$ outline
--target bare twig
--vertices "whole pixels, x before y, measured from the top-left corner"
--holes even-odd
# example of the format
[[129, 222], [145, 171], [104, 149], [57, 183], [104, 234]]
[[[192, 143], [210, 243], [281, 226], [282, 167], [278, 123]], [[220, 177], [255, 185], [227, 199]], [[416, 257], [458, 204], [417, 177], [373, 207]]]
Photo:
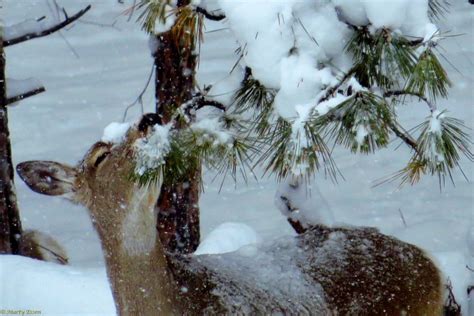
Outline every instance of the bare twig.
[[101, 27], [107, 27], [115, 29], [119, 31], [121, 31], [121, 29], [115, 25], [117, 21], [116, 19], [113, 23], [109, 24], [102, 23], [93, 21], [85, 20], [86, 19], [82, 19], [77, 22], [79, 23], [93, 25]]
[[84, 15], [88, 11], [89, 11], [92, 5], [88, 5], [87, 7], [81, 10], [74, 15], [69, 18], [66, 13], [66, 19], [62, 22], [40, 32], [29, 33], [15, 38], [3, 41], [3, 46], [5, 47], [13, 45], [32, 39], [49, 35], [59, 30], [72, 23]]
[[405, 218], [401, 209], [399, 207], [398, 211], [400, 215], [405, 228], [407, 228], [407, 224]]
[[63, 40], [74, 55], [77, 59], [80, 59], [80, 57], [76, 50], [75, 49], [61, 31], [58, 32], [58, 33]]
[[146, 83], [143, 89], [133, 103], [129, 104], [126, 108], [124, 112], [124, 114], [122, 120], [124, 122], [127, 116], [128, 110], [138, 103], [141, 105], [142, 109], [142, 115], [143, 113], [143, 97], [148, 88], [149, 85], [155, 69], [154, 64], [153, 64], [151, 68], [151, 70], [146, 82]]
[[45, 88], [43, 87], [39, 87], [37, 88], [29, 91], [25, 93], [8, 98], [7, 97], [6, 104], [7, 105], [9, 105], [22, 100], [29, 97], [39, 94], [45, 91]]

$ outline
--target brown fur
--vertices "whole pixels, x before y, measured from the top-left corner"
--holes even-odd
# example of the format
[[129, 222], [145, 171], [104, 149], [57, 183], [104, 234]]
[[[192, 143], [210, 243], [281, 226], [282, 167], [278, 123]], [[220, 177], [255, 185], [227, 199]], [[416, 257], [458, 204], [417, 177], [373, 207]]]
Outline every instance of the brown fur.
[[19, 243], [19, 255], [28, 257], [39, 260], [53, 262], [65, 265], [68, 264], [68, 258], [66, 252], [59, 243], [49, 236], [45, 234], [38, 231], [32, 230], [25, 230], [23, 233]]
[[314, 227], [298, 237], [292, 247], [285, 243], [261, 249], [279, 270], [297, 269], [303, 283], [310, 282], [300, 293], [292, 291], [290, 283], [281, 291], [268, 290], [268, 285], [257, 282], [260, 274], [254, 265], [237, 254], [212, 256], [166, 257], [156, 231], [156, 214], [153, 207], [159, 193], [159, 184], [141, 188], [129, 180], [134, 160], [133, 144], [138, 137], [146, 136], [147, 131], [140, 131], [135, 126], [129, 130], [125, 142], [115, 146], [103, 143], [96, 143], [77, 167], [63, 167], [68, 172], [59, 172], [66, 178], [58, 179], [57, 164], [51, 170], [47, 163], [33, 161], [20, 164], [17, 169], [21, 177], [34, 190], [47, 194], [49, 186], [56, 194], [60, 191], [74, 201], [87, 206], [103, 247], [108, 275], [119, 315], [224, 314], [268, 314], [276, 312], [286, 314], [341, 315], [440, 315], [442, 306], [441, 278], [438, 269], [421, 249], [370, 229]]

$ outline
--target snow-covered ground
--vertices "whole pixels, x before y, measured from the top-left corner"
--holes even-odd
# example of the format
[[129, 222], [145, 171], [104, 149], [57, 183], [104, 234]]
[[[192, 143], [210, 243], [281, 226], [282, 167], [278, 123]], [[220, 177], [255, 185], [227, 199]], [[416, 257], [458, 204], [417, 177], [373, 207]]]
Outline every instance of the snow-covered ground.
[[[112, 121], [121, 121], [125, 108], [134, 101], [144, 86], [152, 65], [146, 36], [137, 25], [120, 14], [128, 7], [113, 0], [90, 1], [82, 0], [57, 0], [71, 14], [92, 2], [93, 7], [81, 21], [58, 34], [6, 48], [8, 77], [15, 79], [38, 77], [46, 88], [46, 92], [26, 100], [10, 110], [10, 126], [15, 164], [25, 160], [40, 159], [74, 163], [79, 160], [91, 144], [101, 137], [103, 129]], [[334, 153], [334, 157], [345, 179], [336, 184], [321, 176], [317, 176], [311, 197], [315, 209], [326, 209], [333, 213], [336, 223], [353, 225], [376, 226], [383, 232], [418, 245], [429, 252], [453, 284], [457, 298], [467, 313], [466, 286], [474, 282], [474, 276], [465, 266], [474, 267], [474, 238], [469, 239], [474, 224], [473, 185], [465, 180], [459, 172], [454, 175], [456, 186], [449, 184], [440, 192], [437, 178], [425, 177], [417, 186], [400, 188], [394, 183], [373, 187], [374, 181], [402, 168], [409, 158], [409, 151], [403, 146], [394, 151], [398, 144], [396, 140], [390, 148], [369, 156], [355, 156], [339, 148]], [[106, 277], [100, 245], [85, 209], [63, 200], [34, 194], [17, 178], [18, 197], [24, 227], [41, 230], [55, 237], [68, 251], [71, 265], [66, 267], [10, 256], [0, 256], [0, 309], [23, 309], [40, 310], [47, 315], [96, 314], [114, 314], [114, 307]], [[226, 181], [220, 191], [221, 179], [212, 181], [214, 175], [206, 173], [205, 191], [201, 198], [202, 234], [206, 236], [223, 221], [245, 223], [258, 233], [255, 239], [265, 240], [293, 233], [291, 228], [280, 214], [273, 201], [277, 186], [276, 180], [269, 176], [247, 183]], [[449, 100], [440, 100], [440, 108], [446, 108], [456, 117], [464, 119], [469, 127], [474, 127], [473, 105], [474, 97], [474, 41], [473, 8], [465, 0], [453, 0], [451, 12], [443, 23], [443, 28], [462, 35], [443, 40], [441, 52], [451, 64], [444, 63], [453, 82]], [[200, 60], [199, 79], [200, 84], [224, 82], [237, 57], [233, 53], [236, 46], [231, 33], [219, 23], [209, 22]], [[51, 0], [4, 0], [1, 14], [6, 24], [15, 24], [27, 18], [56, 17]], [[399, 113], [407, 127], [412, 127], [428, 114], [423, 106], [413, 103], [402, 107]], [[145, 111], [153, 111], [152, 88], [144, 96]], [[472, 181], [474, 169], [469, 161], [462, 160], [462, 168]], [[137, 105], [129, 111], [128, 120], [134, 120], [142, 113]], [[230, 95], [233, 91], [226, 91], [223, 83], [220, 92]]]

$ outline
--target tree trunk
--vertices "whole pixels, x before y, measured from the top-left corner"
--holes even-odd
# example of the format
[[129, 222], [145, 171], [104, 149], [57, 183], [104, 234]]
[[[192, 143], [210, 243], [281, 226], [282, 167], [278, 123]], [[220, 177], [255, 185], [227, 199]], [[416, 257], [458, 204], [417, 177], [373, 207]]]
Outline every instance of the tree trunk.
[[19, 242], [22, 232], [14, 185], [14, 177], [12, 160], [11, 155], [11, 147], [8, 124], [6, 89], [5, 66], [6, 62], [3, 47], [3, 40], [0, 35], [0, 254], [17, 254], [19, 249]]
[[[165, 179], [157, 205], [158, 211], [158, 227], [160, 238], [166, 251], [192, 254], [199, 244], [200, 238], [199, 213], [199, 202], [201, 167], [199, 166], [190, 171], [188, 179], [171, 183]], [[169, 122], [175, 109], [192, 98], [195, 85], [195, 74], [197, 59], [192, 46], [183, 42], [176, 32], [170, 31], [156, 35], [157, 49], [154, 55], [155, 71], [155, 85], [156, 111], [161, 117], [164, 124]], [[176, 126], [180, 128], [185, 126]]]

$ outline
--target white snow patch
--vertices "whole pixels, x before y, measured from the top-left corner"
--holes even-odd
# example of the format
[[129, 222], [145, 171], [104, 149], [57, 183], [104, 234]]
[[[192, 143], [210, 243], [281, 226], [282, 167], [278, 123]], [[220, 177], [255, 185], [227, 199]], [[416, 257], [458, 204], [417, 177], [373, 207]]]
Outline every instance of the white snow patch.
[[21, 310], [39, 310], [44, 315], [67, 315], [74, 314], [101, 315], [116, 315], [115, 307], [110, 288], [104, 268], [79, 268], [40, 261], [20, 256], [8, 255], [0, 255], [0, 278], [2, 286], [1, 304], [0, 309]]
[[231, 145], [234, 138], [229, 132], [224, 130], [221, 122], [218, 116], [213, 118], [205, 118], [198, 121], [192, 124], [191, 127], [194, 130], [203, 133], [203, 136], [213, 137], [214, 141], [213, 145]]
[[362, 124], [358, 124], [360, 125], [357, 125], [356, 136], [356, 141], [359, 145], [359, 146], [363, 144], [365, 141], [366, 136], [370, 135], [369, 134], [367, 127]]
[[366, 11], [362, 3], [362, 0], [333, 0], [333, 2], [337, 7], [340, 12], [342, 19], [354, 25], [361, 26], [367, 25], [369, 22]]
[[333, 97], [329, 99], [318, 104], [315, 109], [316, 109], [318, 115], [323, 115], [327, 114], [330, 110], [336, 107], [350, 98], [352, 96], [347, 96], [338, 93]]
[[442, 121], [444, 117], [444, 113], [437, 110], [435, 110], [432, 114], [430, 119], [428, 132], [433, 134], [437, 137], [434, 137], [430, 138], [431, 142], [430, 147], [430, 154], [433, 160], [437, 162], [443, 162], [445, 159], [444, 154], [438, 150], [437, 143], [437, 138], [441, 137], [442, 131]]
[[365, 8], [368, 18], [374, 27], [379, 28], [384, 27], [388, 27], [392, 29], [397, 29], [401, 27], [406, 17], [406, 14], [410, 0], [392, 0], [388, 1], [372, 0], [361, 0]]
[[208, 254], [217, 254], [231, 252], [235, 251], [244, 246], [256, 244], [260, 239], [256, 231], [251, 227], [243, 223], [227, 222], [220, 225], [209, 233], [209, 235], [202, 241], [197, 249], [194, 253], [195, 255]]
[[430, 119], [429, 130], [431, 132], [439, 135], [442, 131], [442, 125], [441, 121], [444, 117], [444, 113], [441, 112], [437, 110], [435, 110], [432, 114]]
[[104, 128], [103, 135], [101, 139], [104, 142], [109, 142], [114, 144], [118, 144], [124, 141], [127, 133], [131, 125], [130, 123], [126, 123], [112, 122]]

